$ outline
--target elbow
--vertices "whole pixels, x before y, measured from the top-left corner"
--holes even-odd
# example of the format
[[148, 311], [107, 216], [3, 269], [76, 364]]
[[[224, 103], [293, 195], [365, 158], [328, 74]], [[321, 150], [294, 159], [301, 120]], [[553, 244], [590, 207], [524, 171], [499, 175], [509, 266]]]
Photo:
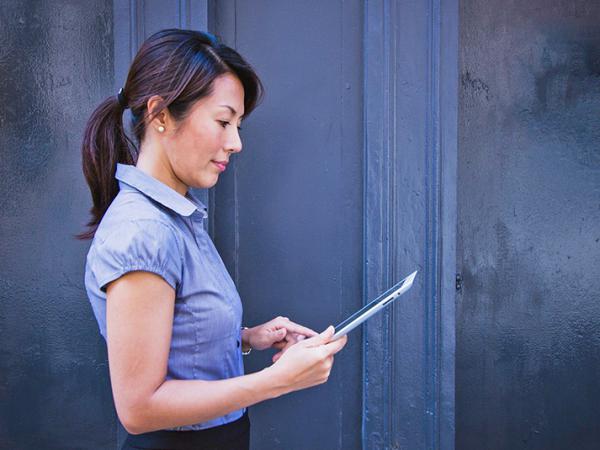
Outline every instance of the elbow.
[[152, 394], [129, 391], [126, 395], [121, 395], [117, 392], [114, 397], [116, 411], [120, 422], [127, 432], [132, 435], [137, 435], [157, 430], [161, 428], [161, 423], [155, 415], [154, 403]]
[[129, 413], [124, 414], [118, 414], [120, 422], [128, 433], [132, 435], [136, 435], [141, 434], [147, 432], [146, 428], [140, 419], [133, 414]]
[[120, 410], [117, 410], [117, 414], [121, 423], [127, 432], [132, 435], [136, 435], [152, 431], [148, 425], [147, 421], [143, 413], [140, 413], [140, 408], [120, 408]]

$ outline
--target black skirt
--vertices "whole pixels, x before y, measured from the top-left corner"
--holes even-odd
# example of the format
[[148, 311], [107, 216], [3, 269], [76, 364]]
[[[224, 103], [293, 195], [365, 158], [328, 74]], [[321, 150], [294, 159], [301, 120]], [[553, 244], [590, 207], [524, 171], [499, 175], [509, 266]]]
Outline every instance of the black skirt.
[[170, 450], [249, 450], [250, 424], [247, 410], [241, 418], [227, 424], [198, 431], [171, 431], [163, 430], [135, 435], [128, 434], [121, 450], [139, 449]]

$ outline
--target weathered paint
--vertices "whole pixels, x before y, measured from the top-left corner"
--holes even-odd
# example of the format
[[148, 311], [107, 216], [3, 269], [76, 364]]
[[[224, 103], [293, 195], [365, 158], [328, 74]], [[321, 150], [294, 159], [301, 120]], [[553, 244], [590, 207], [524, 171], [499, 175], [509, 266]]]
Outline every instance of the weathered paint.
[[419, 270], [414, 286], [405, 296], [380, 315], [371, 319], [366, 327], [364, 391], [363, 449], [407, 448], [411, 449], [454, 448], [454, 303], [456, 180], [456, 152], [458, 4], [452, 1], [411, 2], [365, 1], [365, 219], [365, 298], [372, 297], [415, 269]]
[[81, 133], [91, 110], [112, 91], [112, 1], [62, 2], [59, 8], [51, 2], [6, 0], [0, 4], [0, 102], [0, 147], [3, 153], [0, 168], [0, 255], [0, 340], [2, 347], [0, 362], [0, 447], [8, 449], [93, 448], [115, 448], [116, 418], [111, 399], [105, 348], [83, 288], [83, 267], [87, 244], [73, 239], [86, 221], [90, 200], [80, 167]]
[[592, 1], [533, 0], [529, 1], [469, 0], [461, 2], [461, 65], [459, 169], [459, 240], [458, 263], [465, 282], [457, 301], [456, 443], [459, 449], [598, 449], [600, 430], [597, 423], [600, 398], [600, 202], [600, 2]]

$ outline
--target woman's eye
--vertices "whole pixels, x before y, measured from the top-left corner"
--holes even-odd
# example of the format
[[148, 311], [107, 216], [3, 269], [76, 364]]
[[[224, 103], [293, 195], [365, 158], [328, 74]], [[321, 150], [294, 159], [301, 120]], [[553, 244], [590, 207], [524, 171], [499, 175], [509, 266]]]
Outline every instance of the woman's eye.
[[[224, 128], [228, 125], [230, 125], [230, 122], [226, 121], [218, 121], [222, 126]], [[240, 132], [242, 129], [241, 127], [237, 127], [237, 128]]]

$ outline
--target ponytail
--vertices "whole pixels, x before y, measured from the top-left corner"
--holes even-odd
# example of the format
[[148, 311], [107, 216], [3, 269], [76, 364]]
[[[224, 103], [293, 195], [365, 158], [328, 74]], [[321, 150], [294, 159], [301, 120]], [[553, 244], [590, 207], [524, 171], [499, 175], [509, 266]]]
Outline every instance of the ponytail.
[[122, 122], [123, 107], [116, 96], [112, 96], [100, 104], [92, 114], [86, 126], [82, 146], [82, 160], [83, 172], [91, 192], [93, 204], [90, 210], [92, 217], [87, 224], [88, 229], [75, 237], [83, 240], [92, 238], [104, 214], [119, 191], [118, 183], [115, 177], [117, 163], [134, 164], [137, 160], [137, 149], [126, 134]]
[[[87, 124], [82, 145], [82, 157], [83, 171], [91, 192], [93, 205], [90, 211], [93, 218], [87, 223], [88, 230], [78, 235], [78, 239], [91, 239], [110, 204], [117, 195], [119, 189], [115, 175], [117, 162], [132, 165], [137, 162], [139, 150], [126, 134], [123, 125], [123, 110], [130, 107], [132, 136], [139, 143], [144, 141], [146, 127], [162, 109], [167, 108], [174, 121], [178, 123], [185, 119], [196, 102], [210, 94], [214, 80], [219, 76], [228, 73], [235, 74], [244, 87], [244, 117], [248, 117], [262, 97], [263, 86], [253, 68], [233, 49], [223, 44], [212, 34], [194, 30], [166, 29], [154, 33], [143, 42], [132, 62], [124, 88], [126, 92], [119, 91], [119, 95], [108, 98], [94, 111]], [[151, 114], [147, 109], [147, 102], [155, 94], [164, 100]]]

